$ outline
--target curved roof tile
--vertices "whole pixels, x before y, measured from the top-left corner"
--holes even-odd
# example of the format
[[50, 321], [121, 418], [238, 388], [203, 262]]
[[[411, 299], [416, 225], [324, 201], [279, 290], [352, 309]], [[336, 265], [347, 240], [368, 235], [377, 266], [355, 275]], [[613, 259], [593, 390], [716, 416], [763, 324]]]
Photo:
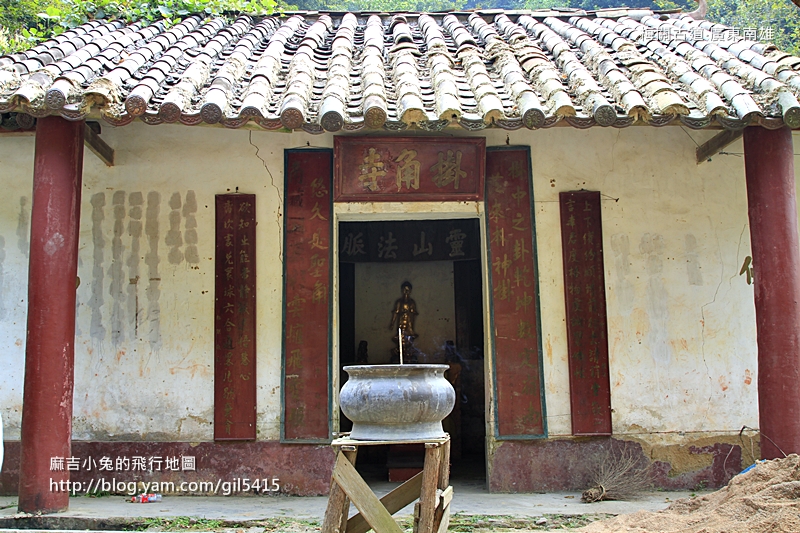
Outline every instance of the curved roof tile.
[[613, 12], [503, 11], [439, 14], [341, 14], [299, 13], [276, 16], [203, 19], [196, 14], [169, 28], [160, 22], [150, 25], [92, 21], [25, 51], [0, 57], [0, 113], [18, 112], [17, 124], [31, 124], [34, 116], [61, 115], [73, 121], [98, 115], [119, 126], [138, 118], [148, 123], [219, 124], [233, 128], [251, 124], [267, 129], [301, 130], [312, 132], [369, 129], [402, 130], [412, 128], [437, 131], [455, 125], [471, 130], [493, 127], [533, 129], [552, 126], [563, 120], [574, 127], [608, 126], [623, 127], [638, 123], [660, 126], [675, 121], [694, 128], [717, 126], [738, 129], [752, 123], [800, 128], [800, 58], [783, 53], [770, 44], [744, 39], [723, 25], [682, 16], [666, 16], [647, 10], [620, 9]]

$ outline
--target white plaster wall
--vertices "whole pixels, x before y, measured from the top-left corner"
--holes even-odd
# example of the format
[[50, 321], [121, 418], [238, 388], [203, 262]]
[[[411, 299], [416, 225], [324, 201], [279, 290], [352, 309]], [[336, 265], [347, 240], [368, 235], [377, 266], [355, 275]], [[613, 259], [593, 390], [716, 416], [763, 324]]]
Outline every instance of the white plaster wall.
[[[719, 156], [699, 167], [695, 162], [695, 148], [716, 132], [691, 132], [677, 126], [662, 129], [635, 127], [622, 130], [596, 129], [585, 131], [562, 128], [533, 132], [511, 132], [509, 144], [531, 144], [532, 157], [548, 422], [550, 436], [570, 434], [567, 352], [558, 192], [585, 189], [602, 192], [603, 237], [609, 336], [613, 433], [635, 436], [653, 433], [714, 432], [738, 432], [743, 425], [757, 427], [756, 354], [753, 290], [738, 273], [746, 255], [750, 255], [744, 171], [741, 157]], [[503, 143], [506, 135], [493, 133], [486, 145]]]
[[[569, 435], [569, 401], [558, 192], [584, 188], [603, 192], [603, 221], [615, 433], [641, 435], [657, 432], [733, 432], [745, 425], [757, 426], [756, 353], [753, 290], [738, 272], [750, 250], [742, 157], [721, 155], [698, 167], [694, 161], [695, 142], [702, 143], [715, 132], [691, 132], [678, 127], [577, 130], [565, 127], [539, 131], [486, 131], [487, 145], [531, 145], [532, 155], [548, 424], [551, 435]], [[283, 149], [301, 146], [332, 146], [332, 135], [281, 134], [174, 125], [150, 127], [139, 122], [117, 129], [104, 124], [102, 136], [116, 151], [116, 165], [109, 169], [87, 150], [85, 158], [79, 273], [74, 438], [80, 439], [208, 440], [212, 438], [213, 380], [214, 194], [236, 189], [258, 195], [258, 438], [278, 439], [280, 410], [281, 280]], [[0, 198], [0, 403], [9, 439], [19, 439], [23, 377], [27, 280], [27, 230], [31, 185], [34, 137], [1, 135], [0, 166], [5, 192]], [[480, 216], [480, 206], [469, 204], [362, 205], [336, 207], [343, 219], [427, 217]], [[139, 193], [143, 202], [138, 255], [134, 249]], [[159, 210], [147, 211], [150, 192], [160, 194]], [[158, 227], [157, 250], [151, 250], [147, 231]], [[192, 248], [192, 229], [197, 233], [196, 254]], [[741, 143], [730, 146], [728, 152], [741, 152]]]
[[418, 312], [414, 325], [418, 336], [414, 346], [427, 356], [419, 362], [443, 362], [445, 340], [455, 340], [455, 323], [453, 261], [433, 261], [421, 263], [356, 263], [355, 268], [355, 304], [356, 346], [362, 340], [368, 341], [370, 364], [389, 363], [391, 350], [397, 346], [390, 340], [398, 332], [388, 329], [395, 301], [401, 296], [400, 284], [409, 280], [413, 286], [411, 297], [415, 301]]
[[5, 430], [4, 438], [11, 440], [19, 438], [22, 407], [26, 330], [29, 233], [33, 167], [33, 136], [0, 135], [0, 175], [4, 190], [0, 197], [0, 409]]

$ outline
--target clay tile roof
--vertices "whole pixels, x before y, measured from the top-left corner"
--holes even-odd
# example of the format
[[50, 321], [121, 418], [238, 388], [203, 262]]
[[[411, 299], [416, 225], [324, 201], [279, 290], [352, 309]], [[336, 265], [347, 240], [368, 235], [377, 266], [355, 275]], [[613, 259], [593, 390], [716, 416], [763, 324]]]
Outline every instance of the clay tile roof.
[[147, 123], [220, 124], [231, 129], [250, 124], [270, 130], [338, 131], [419, 129], [433, 131], [459, 126], [471, 131], [489, 127], [537, 129], [565, 122], [574, 127], [683, 124], [692, 128], [719, 127], [736, 130], [749, 124], [800, 129], [800, 58], [783, 53], [770, 44], [749, 40], [724, 26], [679, 14], [665, 15], [646, 10], [620, 9], [599, 11], [490, 11], [442, 14], [298, 13], [264, 17], [242, 16], [233, 20], [189, 16], [173, 27], [93, 21], [66, 32], [27, 51], [0, 57], [0, 114], [16, 113], [18, 124], [32, 123], [32, 117], [59, 115], [75, 120], [100, 116], [115, 126], [139, 119]]

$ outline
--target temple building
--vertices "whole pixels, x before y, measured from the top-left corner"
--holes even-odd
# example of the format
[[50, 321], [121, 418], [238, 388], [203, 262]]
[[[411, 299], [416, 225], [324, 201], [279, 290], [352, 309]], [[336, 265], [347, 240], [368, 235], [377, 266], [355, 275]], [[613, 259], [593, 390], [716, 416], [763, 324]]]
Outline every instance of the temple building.
[[[666, 488], [718, 487], [759, 458], [800, 452], [800, 263], [792, 130], [800, 128], [800, 60], [745, 32], [703, 20], [701, 14], [625, 9], [597, 11], [564, 10], [421, 13], [283, 13], [275, 16], [187, 17], [174, 26], [94, 20], [20, 53], [0, 57], [0, 164], [5, 192], [0, 199], [0, 405], [6, 440], [0, 490], [19, 495], [20, 511], [64, 510], [69, 498], [58, 482], [205, 482], [249, 480], [251, 492], [308, 495], [328, 492], [334, 456], [328, 443], [350, 424], [337, 405], [346, 365], [396, 363], [401, 348], [409, 361], [449, 364], [458, 402], [444, 425], [453, 437], [452, 474], [477, 477], [496, 493], [585, 489], [602, 458], [626, 453], [651, 466], [655, 485]], [[358, 457], [363, 468], [401, 471], [391, 449]]]

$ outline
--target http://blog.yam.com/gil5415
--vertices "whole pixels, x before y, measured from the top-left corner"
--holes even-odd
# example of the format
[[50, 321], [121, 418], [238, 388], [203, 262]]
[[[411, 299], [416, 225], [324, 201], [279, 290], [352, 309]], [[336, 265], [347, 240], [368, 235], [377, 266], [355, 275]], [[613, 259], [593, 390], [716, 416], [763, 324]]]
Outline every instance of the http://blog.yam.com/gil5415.
[[138, 472], [178, 471], [189, 472], [197, 472], [195, 456], [146, 457], [142, 456], [120, 456], [113, 458], [104, 455], [98, 459], [91, 457], [84, 458], [74, 457], [52, 457], [50, 461], [50, 470], [54, 472], [63, 471], [75, 471], [98, 472], [98, 477], [81, 481], [50, 479], [50, 490], [54, 492], [68, 492], [73, 495], [88, 495], [100, 493], [124, 494], [133, 495], [141, 493], [226, 495], [252, 493], [259, 494], [281, 492], [280, 478], [274, 477], [253, 478], [235, 477], [228, 479], [177, 481], [145, 481], [116, 478], [120, 474], [134, 475]]

